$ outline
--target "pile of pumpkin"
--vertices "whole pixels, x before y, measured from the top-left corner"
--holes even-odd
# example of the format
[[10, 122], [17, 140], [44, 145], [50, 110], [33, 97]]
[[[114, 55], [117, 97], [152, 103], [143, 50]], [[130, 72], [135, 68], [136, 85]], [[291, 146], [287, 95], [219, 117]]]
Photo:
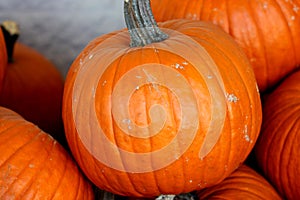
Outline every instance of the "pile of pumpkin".
[[124, 0], [124, 18], [128, 28], [100, 36], [89, 43], [73, 62], [65, 80], [48, 60], [36, 51], [18, 42], [18, 28], [14, 22], [2, 22], [0, 36], [0, 199], [198, 199], [300, 199], [300, 193], [300, 95], [300, 16], [300, 0], [216, 1], [184, 0]]

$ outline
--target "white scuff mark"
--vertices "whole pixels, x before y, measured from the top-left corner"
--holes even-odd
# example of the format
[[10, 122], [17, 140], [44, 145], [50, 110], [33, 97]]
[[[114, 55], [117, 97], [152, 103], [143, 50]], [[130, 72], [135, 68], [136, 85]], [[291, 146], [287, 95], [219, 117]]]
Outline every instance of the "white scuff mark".
[[263, 8], [266, 9], [268, 8], [268, 3], [266, 2], [263, 3]]
[[136, 76], [137, 79], [142, 79], [142, 76]]
[[29, 168], [31, 168], [31, 169], [35, 167], [35, 165], [33, 164], [29, 164]]
[[229, 102], [231, 102], [236, 103], [239, 99], [233, 94], [227, 94], [227, 96], [226, 97]]
[[177, 69], [183, 69], [181, 70], [185, 69], [184, 66], [181, 65], [177, 63], [173, 66]]
[[184, 65], [188, 65], [188, 63], [189, 62], [185, 61], [181, 63]]
[[92, 54], [87, 58], [92, 59], [94, 55]]
[[293, 11], [296, 13], [298, 13], [299, 9], [299, 7], [295, 5], [294, 4]]
[[208, 75], [207, 77], [208, 79], [212, 79], [214, 77], [212, 75]]
[[107, 81], [105, 79], [102, 84], [102, 86], [106, 85]]

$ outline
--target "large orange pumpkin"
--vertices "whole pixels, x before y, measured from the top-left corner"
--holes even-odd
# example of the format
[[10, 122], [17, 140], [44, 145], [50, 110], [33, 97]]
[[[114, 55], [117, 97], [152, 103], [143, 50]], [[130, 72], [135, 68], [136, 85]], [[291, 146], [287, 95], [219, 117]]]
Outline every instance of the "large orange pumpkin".
[[179, 18], [185, 18], [189, 19], [209, 21], [220, 26], [224, 30], [231, 35], [244, 50], [252, 64], [257, 80], [260, 91], [264, 91], [275, 86], [282, 79], [300, 65], [300, 0], [257, 0], [253, 1], [245, 0], [151, 0], [154, 15], [157, 21], [162, 21]]
[[299, 119], [300, 115], [300, 71], [297, 71], [283, 81], [281, 85], [265, 98], [263, 110], [263, 120], [261, 134], [255, 148], [255, 153], [259, 167], [261, 168], [264, 174], [276, 187], [285, 199], [300, 199], [300, 139], [300, 123]]
[[3, 33], [0, 28], [0, 94], [1, 92], [3, 81], [5, 70], [7, 63], [7, 55], [5, 41]]
[[214, 186], [197, 192], [199, 199], [228, 199], [232, 200], [237, 199], [241, 199], [250, 200], [255, 199], [276, 200], [280, 200], [282, 199], [278, 193], [274, 188], [265, 178], [249, 167], [245, 165], [242, 165], [228, 177], [223, 181], [219, 184]]
[[253, 71], [247, 57], [230, 36], [213, 24], [187, 20], [177, 20], [161, 23], [159, 29], [152, 17], [149, 1], [128, 0], [124, 4], [125, 17], [129, 30], [122, 30], [101, 36], [90, 42], [73, 63], [67, 75], [63, 103], [63, 117], [67, 139], [74, 156], [84, 172], [98, 187], [116, 194], [128, 196], [157, 196], [161, 194], [177, 194], [214, 185], [225, 178], [243, 162], [251, 150], [259, 133], [261, 121], [261, 108], [260, 99]]
[[[6, 65], [2, 91], [0, 95], [0, 105], [11, 109], [22, 115], [25, 119], [34, 123], [40, 127], [43, 130], [51, 134], [61, 142], [64, 140], [63, 131], [63, 126], [61, 112], [64, 81], [62, 76], [58, 70], [53, 64], [37, 51], [19, 42], [13, 43], [16, 41], [7, 42], [8, 48], [9, 61]], [[16, 22], [6, 21], [7, 24], [4, 24], [7, 29], [17, 26]]]
[[15, 112], [4, 107], [0, 107], [0, 193], [0, 199], [42, 199], [46, 200], [51, 199], [64, 200], [81, 199], [88, 200], [94, 197], [91, 185], [83, 175], [72, 158], [63, 148], [59, 143], [32, 123], [27, 121]]

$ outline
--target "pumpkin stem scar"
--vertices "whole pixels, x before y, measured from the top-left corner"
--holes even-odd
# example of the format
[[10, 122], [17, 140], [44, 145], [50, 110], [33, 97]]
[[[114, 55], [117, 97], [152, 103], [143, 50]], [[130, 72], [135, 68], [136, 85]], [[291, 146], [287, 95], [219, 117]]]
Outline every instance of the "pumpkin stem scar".
[[8, 62], [11, 63], [13, 62], [13, 56], [14, 46], [19, 36], [19, 29], [18, 25], [15, 21], [11, 21], [7, 20], [8, 21], [4, 21], [1, 25], [1, 29], [3, 33], [6, 45], [7, 54], [8, 58]]
[[154, 18], [151, 8], [150, 4], [150, 0], [124, 0], [124, 14], [125, 22], [129, 32], [131, 40], [130, 45], [131, 47], [135, 47], [144, 46], [151, 43], [160, 42], [168, 38], [168, 35], [160, 30]]

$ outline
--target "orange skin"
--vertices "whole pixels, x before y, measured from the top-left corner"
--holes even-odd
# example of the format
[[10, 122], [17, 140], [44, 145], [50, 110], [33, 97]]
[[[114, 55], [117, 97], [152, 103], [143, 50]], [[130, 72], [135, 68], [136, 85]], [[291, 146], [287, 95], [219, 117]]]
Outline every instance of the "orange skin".
[[300, 1], [260, 0], [253, 1], [243, 0], [184, 0], [151, 0], [153, 15], [158, 22], [180, 18], [212, 22], [220, 27], [234, 38], [237, 43], [242, 47], [251, 63], [255, 74], [260, 91], [263, 92], [274, 87], [285, 77], [292, 72], [299, 68], [300, 62], [300, 10]]
[[299, 199], [300, 195], [300, 181], [299, 183], [300, 176], [299, 172], [300, 166], [300, 125], [299, 121], [300, 103], [300, 90], [299, 92], [300, 84], [300, 70], [287, 77], [272, 93], [264, 96], [263, 119], [261, 133], [254, 150], [258, 164], [263, 173], [277, 189], [285, 199]]
[[[102, 36], [90, 42], [73, 63], [67, 75], [64, 93], [63, 108], [63, 117], [67, 139], [71, 150], [80, 167], [91, 181], [100, 188], [122, 196], [153, 197], [162, 194], [174, 194], [185, 193], [214, 185], [222, 181], [244, 161], [252, 149], [260, 131], [261, 119], [261, 104], [254, 74], [248, 59], [232, 38], [219, 28], [209, 23], [186, 20], [175, 20], [159, 24], [161, 28], [179, 31], [179, 34], [171, 35], [169, 39], [150, 46], [129, 48], [130, 39], [125, 29]], [[138, 138], [125, 134], [114, 120], [112, 110], [113, 90], [117, 83], [127, 72], [136, 67], [148, 63], [158, 63], [173, 69], [187, 79], [197, 99], [200, 126], [191, 145], [184, 154], [168, 166], [151, 172], [135, 173], [129, 173], [115, 169], [104, 164], [95, 157], [97, 153], [106, 155], [110, 160], [120, 155], [111, 155], [103, 148], [106, 143], [111, 143], [127, 151], [137, 153], [151, 152], [167, 145], [174, 137], [181, 121], [179, 104], [180, 100], [173, 95], [167, 87], [147, 85], [138, 88], [134, 91], [128, 104], [132, 121], [139, 125], [149, 125], [150, 121], [149, 112], [151, 105], [159, 104], [164, 106], [166, 117], [165, 126], [159, 133], [150, 138]], [[234, 93], [239, 99], [221, 97], [217, 102], [225, 101], [225, 120], [218, 139], [212, 150], [203, 159], [199, 159], [199, 152], [206, 136], [211, 119], [223, 114], [218, 112], [213, 117], [211, 111], [212, 99], [202, 75], [197, 72], [191, 63], [184, 70], [174, 67], [174, 63], [182, 63], [186, 60], [179, 55], [166, 50], [155, 51], [155, 45], [169, 46], [175, 44], [173, 49], [179, 51], [180, 45], [185, 45], [187, 51], [196, 46], [195, 42], [206, 50], [202, 55], [204, 59], [212, 59], [217, 66], [216, 73], [220, 72], [225, 88], [225, 93], [229, 94]], [[97, 71], [84, 79], [78, 77], [85, 66], [87, 69], [100, 68], [105, 61], [112, 61], [101, 77], [96, 77]], [[90, 90], [84, 85], [92, 83], [95, 78], [99, 80], [97, 85], [93, 86], [93, 96], [86, 96], [84, 92]], [[99, 133], [93, 132], [99, 124], [103, 128], [108, 141], [99, 139]], [[111, 56], [123, 51], [127, 52], [115, 59], [109, 57], [97, 56], [104, 52]], [[91, 138], [90, 142], [93, 154], [82, 141], [86, 138]], [[90, 109], [96, 109], [97, 120], [92, 119]], [[179, 40], [180, 34], [188, 36], [194, 40]], [[126, 158], [122, 158], [124, 163], [139, 165], [138, 161], [127, 163]], [[84, 131], [78, 132], [79, 125], [83, 127]], [[213, 129], [218, 131], [220, 127], [216, 125]], [[122, 89], [126, 90], [128, 85], [124, 84]], [[82, 113], [75, 111], [82, 108]], [[171, 77], [164, 77], [166, 81]], [[84, 103], [93, 100], [90, 104]], [[173, 155], [178, 153], [175, 149]], [[113, 37], [116, 40], [110, 41]]]
[[27, 46], [17, 42], [14, 48], [13, 61], [6, 64], [6, 68], [4, 78], [2, 91], [0, 94], [0, 105], [11, 109], [22, 115], [25, 119], [34, 123], [46, 132], [51, 134], [62, 143], [64, 141], [63, 130], [63, 126], [61, 116], [62, 97], [63, 93], [64, 81], [62, 76], [52, 63], [39, 53], [33, 49]]
[[58, 200], [67, 199], [77, 199], [94, 200], [94, 195], [93, 190], [91, 185], [83, 175], [78, 167], [72, 158], [62, 146], [48, 134], [44, 132], [33, 123], [29, 122], [13, 111], [0, 106], [0, 195], [0, 199], [54, 199]]
[[199, 199], [265, 199], [280, 200], [282, 199], [278, 193], [275, 189], [265, 178], [249, 167], [245, 165], [242, 165], [236, 170], [222, 182], [216, 185], [206, 189], [197, 192]]

